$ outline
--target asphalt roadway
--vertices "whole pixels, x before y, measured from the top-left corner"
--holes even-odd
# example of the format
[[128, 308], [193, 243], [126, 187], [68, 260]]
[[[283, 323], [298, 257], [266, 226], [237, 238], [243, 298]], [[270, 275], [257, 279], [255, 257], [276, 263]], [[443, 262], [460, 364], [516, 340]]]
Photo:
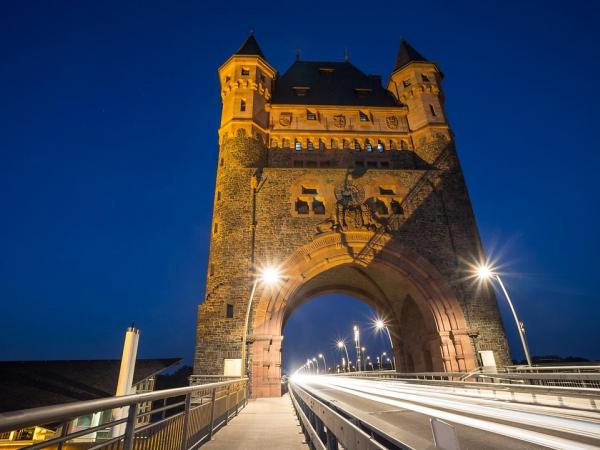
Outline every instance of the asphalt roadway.
[[446, 386], [416, 384], [395, 380], [360, 379], [330, 376], [301, 376], [294, 378], [293, 383], [321, 400], [346, 412], [368, 426], [381, 431], [407, 446], [416, 449], [436, 449], [430, 419], [434, 417], [452, 426], [460, 449], [484, 450], [489, 449], [537, 449], [544, 448], [567, 449], [600, 449], [600, 412], [592, 407], [543, 406], [522, 401], [498, 400], [479, 396], [476, 388], [466, 395], [458, 393]]

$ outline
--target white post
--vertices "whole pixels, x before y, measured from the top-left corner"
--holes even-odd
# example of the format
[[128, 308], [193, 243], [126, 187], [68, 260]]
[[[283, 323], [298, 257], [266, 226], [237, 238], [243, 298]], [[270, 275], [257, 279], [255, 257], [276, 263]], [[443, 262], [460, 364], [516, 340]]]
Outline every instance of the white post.
[[[133, 390], [132, 385], [139, 339], [139, 330], [132, 325], [126, 332], [117, 387], [115, 395], [120, 396], [131, 394]], [[113, 420], [117, 420], [127, 415], [129, 407], [113, 409]], [[112, 436], [115, 437], [123, 434], [125, 429], [125, 424], [120, 424], [112, 428]]]

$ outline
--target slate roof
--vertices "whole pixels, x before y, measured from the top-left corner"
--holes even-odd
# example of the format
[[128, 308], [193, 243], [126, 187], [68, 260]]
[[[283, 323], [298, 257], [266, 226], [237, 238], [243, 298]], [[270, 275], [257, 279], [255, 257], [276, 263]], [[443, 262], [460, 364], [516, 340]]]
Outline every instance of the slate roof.
[[[0, 412], [51, 405], [81, 400], [87, 400], [111, 396], [115, 394], [121, 360], [49, 360], [47, 361], [0, 361]], [[170, 358], [166, 359], [137, 359], [133, 380], [134, 384], [159, 373], [171, 366], [181, 361], [181, 358]]]
[[400, 45], [395, 64], [393, 72], [401, 68], [411, 62], [428, 62], [429, 60], [422, 55], [415, 49], [404, 39], [402, 39]]
[[252, 32], [246, 40], [238, 50], [233, 55], [244, 55], [259, 56], [264, 59], [266, 59], [263, 54]]
[[[349, 62], [331, 62], [295, 61], [287, 71], [276, 80], [272, 100], [273, 104], [337, 105], [346, 106], [384, 106], [388, 107], [401, 106], [398, 102], [381, 84], [381, 76], [365, 74]], [[307, 88], [302, 96], [297, 95], [298, 88]]]

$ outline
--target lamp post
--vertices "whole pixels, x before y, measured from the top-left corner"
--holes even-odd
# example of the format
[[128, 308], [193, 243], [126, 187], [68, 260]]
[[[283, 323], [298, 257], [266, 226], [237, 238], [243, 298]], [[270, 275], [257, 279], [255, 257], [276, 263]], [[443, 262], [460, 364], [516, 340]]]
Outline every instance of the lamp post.
[[325, 373], [326, 374], [328, 373], [327, 368], [326, 361], [325, 357], [323, 353], [319, 353], [318, 356], [319, 358], [323, 359], [323, 361]]
[[343, 356], [342, 359], [342, 371], [345, 372], [347, 371], [346, 362], [345, 358]]
[[377, 357], [377, 362], [379, 366], [379, 370], [381, 370], [382, 369], [380, 357], [378, 355]]
[[337, 346], [340, 350], [343, 348], [345, 352], [346, 356], [346, 360], [348, 363], [349, 365], [350, 360], [345, 342], [346, 341], [340, 340], [337, 341]]
[[366, 362], [364, 352], [365, 354], [366, 348], [367, 347], [363, 347], [365, 346], [361, 347], [361, 354], [362, 370], [366, 370]]
[[311, 371], [311, 360], [309, 359], [307, 359], [308, 372], [310, 373]]
[[515, 309], [508, 293], [501, 279], [497, 273], [492, 270], [489, 266], [483, 264], [477, 267], [476, 273], [480, 280], [496, 280], [498, 283], [508, 303], [515, 321], [522, 345], [528, 366], [532, 366], [532, 363], [528, 347], [525, 336], [525, 330], [523, 322], [518, 317]]
[[375, 322], [375, 328], [380, 331], [385, 330], [387, 333], [389, 339], [392, 355], [392, 364], [393, 370], [396, 370], [396, 366], [395, 355], [392, 338], [391, 339], [391, 334], [388, 326], [383, 319], [376, 319]]
[[361, 368], [360, 362], [361, 358], [360, 349], [361, 349], [360, 342], [360, 333], [359, 328], [357, 324], [356, 323], [353, 327], [354, 338], [356, 353], [356, 367], [357, 371], [360, 371], [360, 366]]
[[275, 285], [279, 281], [281, 277], [276, 267], [267, 267], [260, 271], [258, 275], [254, 280], [249, 300], [247, 308], [242, 336], [241, 363], [241, 377], [243, 378], [246, 372], [246, 345], [249, 321], [252, 304], [254, 296], [258, 283], [261, 282], [269, 286]]
[[384, 360], [384, 356], [387, 356], [387, 353], [386, 352], [382, 352], [380, 359], [381, 365], [381, 366], [380, 366], [383, 371], [382, 366]]

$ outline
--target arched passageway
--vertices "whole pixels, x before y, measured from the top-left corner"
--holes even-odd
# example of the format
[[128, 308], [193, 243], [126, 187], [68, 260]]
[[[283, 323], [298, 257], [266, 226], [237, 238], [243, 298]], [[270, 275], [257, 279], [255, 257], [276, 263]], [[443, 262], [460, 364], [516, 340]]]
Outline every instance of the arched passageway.
[[475, 367], [475, 357], [467, 332], [466, 322], [458, 301], [442, 277], [432, 265], [384, 234], [375, 235], [366, 231], [353, 231], [344, 233], [331, 232], [317, 236], [312, 242], [294, 252], [281, 266], [286, 280], [276, 289], [263, 289], [253, 309], [251, 347], [251, 374], [254, 397], [280, 395], [282, 331], [286, 321], [297, 308], [315, 296], [327, 293], [344, 293], [365, 301], [381, 316], [386, 317], [394, 342], [396, 360], [400, 371], [465, 371]]

